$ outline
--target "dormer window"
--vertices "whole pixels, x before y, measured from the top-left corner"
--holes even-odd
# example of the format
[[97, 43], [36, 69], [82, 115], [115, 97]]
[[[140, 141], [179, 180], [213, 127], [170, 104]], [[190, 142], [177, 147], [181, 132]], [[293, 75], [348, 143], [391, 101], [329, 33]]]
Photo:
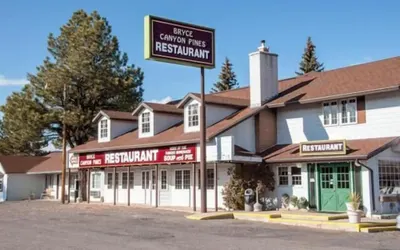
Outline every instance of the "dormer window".
[[150, 131], [150, 113], [148, 112], [144, 112], [146, 113], [142, 113], [142, 118], [141, 123], [142, 133], [149, 133]]
[[101, 139], [109, 137], [108, 136], [108, 120], [101, 120], [100, 125], [100, 137]]
[[188, 106], [188, 126], [191, 127], [197, 127], [199, 124], [199, 105], [197, 104], [192, 104]]

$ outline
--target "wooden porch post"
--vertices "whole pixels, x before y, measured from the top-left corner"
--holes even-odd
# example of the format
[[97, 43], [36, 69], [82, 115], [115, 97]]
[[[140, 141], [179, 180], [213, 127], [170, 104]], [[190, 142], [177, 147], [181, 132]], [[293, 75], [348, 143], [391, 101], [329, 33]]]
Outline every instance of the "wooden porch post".
[[214, 162], [214, 187], [215, 203], [215, 211], [218, 211], [218, 179], [217, 168], [217, 164], [218, 163]]
[[155, 166], [155, 207], [157, 208], [159, 205], [159, 190], [158, 179], [159, 175], [158, 173], [159, 169], [159, 165], [157, 163]]
[[87, 203], [90, 203], [90, 190], [91, 186], [90, 184], [91, 180], [90, 182], [91, 178], [91, 172], [90, 167], [87, 171]]
[[192, 196], [193, 198], [193, 203], [192, 201], [193, 207], [193, 211], [196, 211], [196, 190], [197, 192], [196, 185], [196, 163], [193, 163], [192, 165], [193, 181], [193, 192], [192, 190], [193, 194]]
[[127, 198], [128, 206], [130, 206], [130, 166], [128, 166], [127, 179], [127, 196], [128, 196]]
[[113, 204], [116, 205], [116, 167], [114, 167], [113, 172]]
[[68, 170], [68, 185], [67, 196], [68, 194], [67, 200], [69, 204], [70, 202], [70, 190], [71, 176], [71, 171], [69, 167]]

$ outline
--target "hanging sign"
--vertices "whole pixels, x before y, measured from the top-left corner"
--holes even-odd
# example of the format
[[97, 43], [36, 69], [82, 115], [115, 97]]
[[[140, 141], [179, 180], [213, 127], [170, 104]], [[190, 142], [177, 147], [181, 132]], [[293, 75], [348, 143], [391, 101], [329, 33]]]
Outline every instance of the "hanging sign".
[[195, 25], [171, 20], [153, 16], [145, 16], [145, 59], [148, 59], [198, 67], [202, 67], [211, 69], [215, 67], [215, 30], [210, 28]]
[[344, 140], [330, 140], [326, 141], [313, 141], [300, 143], [299, 149], [300, 153], [301, 156], [305, 156], [312, 155], [316, 156], [319, 155], [342, 155], [346, 154], [346, 141]]
[[166, 147], [159, 148], [141, 149], [118, 151], [103, 152], [84, 154], [79, 154], [79, 167], [96, 167], [119, 166], [154, 164], [171, 163], [175, 163], [196, 162], [196, 145], [186, 145]]

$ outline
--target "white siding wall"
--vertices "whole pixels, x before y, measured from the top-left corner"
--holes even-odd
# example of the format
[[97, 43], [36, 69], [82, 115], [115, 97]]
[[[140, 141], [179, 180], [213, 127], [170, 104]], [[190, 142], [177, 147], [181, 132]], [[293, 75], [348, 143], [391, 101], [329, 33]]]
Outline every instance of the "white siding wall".
[[31, 193], [35, 193], [35, 198], [40, 198], [41, 193], [44, 189], [45, 183], [44, 175], [38, 175], [16, 174], [8, 174], [7, 183], [7, 200], [11, 201], [14, 200], [20, 200], [27, 199]]
[[[198, 165], [196, 169], [196, 186], [193, 188], [193, 180], [192, 164], [186, 164], [182, 165], [159, 165], [159, 206], [172, 206], [193, 207], [193, 189], [196, 188], [196, 205], [200, 207], [200, 191], [198, 188], [199, 179], [198, 178]], [[152, 174], [151, 171], [154, 170], [154, 166], [149, 167], [131, 167], [131, 174], [133, 171], [134, 177], [134, 188], [130, 190], [130, 200], [131, 204], [144, 204], [154, 206], [155, 204], [156, 195], [155, 190], [152, 190], [151, 179]], [[222, 190], [225, 183], [229, 178], [227, 171], [230, 164], [218, 164], [218, 206], [222, 208], [223, 206]], [[189, 189], [175, 189], [175, 170], [190, 170], [190, 182], [191, 184]], [[113, 173], [113, 169], [109, 169], [104, 172], [103, 184], [100, 190], [105, 203], [113, 203], [114, 199], [113, 188], [108, 189], [107, 184], [107, 173]], [[118, 204], [127, 204], [127, 189], [122, 189], [122, 172], [126, 172], [128, 168], [117, 168], [117, 172], [119, 173], [119, 184], [116, 193], [116, 200]], [[146, 171], [150, 171], [149, 175], [150, 177], [149, 189], [142, 189], [142, 172]], [[215, 208], [214, 199], [214, 189], [210, 190], [207, 190], [207, 206], [211, 209]], [[161, 189], [161, 170], [167, 170], [167, 189]], [[213, 168], [213, 164], [208, 164], [207, 168]], [[91, 201], [97, 201], [92, 198]]]
[[[230, 115], [237, 111], [237, 109], [230, 107], [218, 105], [214, 105], [206, 104], [206, 125], [207, 127], [212, 125]], [[184, 124], [184, 131], [187, 132], [195, 132], [200, 130], [200, 126], [188, 128], [188, 106], [192, 104], [199, 104], [199, 108], [200, 107], [200, 103], [196, 100], [192, 100], [188, 102], [187, 102], [185, 106], [184, 107], [184, 117], [185, 115]], [[199, 115], [200, 115], [200, 109], [199, 111]], [[199, 121], [200, 121], [200, 117], [199, 116]]]
[[[400, 161], [400, 153], [393, 152], [391, 148], [388, 149], [373, 157], [368, 160], [366, 165], [373, 169], [374, 174], [373, 179], [374, 180], [375, 208], [378, 212], [382, 212], [381, 207], [379, 200], [380, 191], [379, 180], [379, 169], [378, 160], [389, 160]], [[362, 168], [362, 190], [363, 204], [368, 215], [370, 215], [372, 210], [372, 199], [371, 194], [370, 173], [366, 168]], [[390, 213], [389, 203], [385, 203], [383, 207], [383, 213]], [[397, 209], [394, 210], [397, 211]]]
[[183, 115], [174, 115], [161, 113], [158, 113], [154, 114], [154, 135], [155, 135], [161, 132], [174, 125], [183, 120]]
[[[283, 165], [281, 166], [289, 167], [297, 165], [297, 167], [301, 167], [302, 179], [302, 185], [292, 185], [280, 186], [279, 183], [278, 169], [279, 165], [274, 165], [272, 168], [274, 173], [275, 183], [275, 190], [271, 192], [267, 192], [267, 197], [272, 198], [277, 198], [279, 207], [281, 206], [281, 199], [282, 195], [286, 193], [290, 196], [294, 195], [298, 197], [298, 198], [305, 197], [309, 202], [308, 185], [308, 179], [307, 164], [303, 164], [297, 163], [298, 164], [293, 164]], [[291, 178], [290, 175], [289, 178]], [[289, 182], [290, 184], [290, 179]]]
[[295, 105], [278, 109], [277, 119], [278, 137], [278, 144], [295, 143], [314, 140], [337, 139], [359, 139], [398, 136], [400, 135], [400, 92], [394, 92], [367, 96], [365, 97], [366, 105], [366, 123], [362, 124], [324, 127], [323, 125], [322, 108], [321, 104]]
[[133, 121], [114, 120], [111, 120], [111, 137], [112, 139], [128, 132], [136, 128], [137, 128], [137, 122]]
[[233, 136], [234, 138], [234, 143], [239, 146], [251, 152], [255, 152], [255, 121], [254, 117], [252, 117], [238, 124], [234, 127], [225, 132], [218, 137], [227, 136]]

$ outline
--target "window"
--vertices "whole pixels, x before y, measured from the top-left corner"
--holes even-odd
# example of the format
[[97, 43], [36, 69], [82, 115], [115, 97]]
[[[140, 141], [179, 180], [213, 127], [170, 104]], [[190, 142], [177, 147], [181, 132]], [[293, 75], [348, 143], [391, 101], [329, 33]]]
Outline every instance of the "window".
[[148, 112], [144, 113], [142, 113], [142, 122], [141, 120], [142, 128], [142, 133], [149, 133], [150, 131], [150, 113]]
[[291, 167], [292, 184], [293, 185], [302, 185], [301, 170], [301, 168], [295, 167]]
[[[327, 102], [323, 103], [323, 121], [324, 125], [328, 126], [331, 125], [338, 125], [340, 120], [340, 125], [341, 124], [352, 124], [357, 123], [357, 102], [355, 98], [351, 98], [353, 99], [340, 100], [340, 102], [336, 101]], [[340, 103], [340, 113], [339, 110], [338, 103]], [[340, 119], [339, 118], [339, 113], [340, 115]]]
[[190, 187], [190, 170], [176, 170], [175, 173], [175, 189], [189, 189]]
[[349, 124], [356, 123], [357, 120], [356, 117], [357, 112], [356, 99], [351, 99], [347, 100], [342, 100], [341, 103], [341, 124]]
[[148, 189], [149, 187], [149, 171], [143, 171], [142, 174], [142, 189]]
[[338, 111], [337, 102], [335, 101], [331, 102], [327, 102], [323, 104], [323, 113], [324, 125], [337, 125], [338, 121]]
[[115, 174], [115, 185], [117, 189], [119, 185], [119, 174], [117, 171]]
[[378, 164], [379, 166], [379, 177], [380, 193], [383, 194], [395, 194], [399, 193], [400, 195], [400, 161], [383, 160], [379, 160]]
[[214, 180], [215, 176], [214, 173], [214, 169], [207, 169], [207, 176], [206, 183], [207, 189], [214, 189]]
[[101, 174], [99, 173], [93, 173], [92, 176], [92, 184], [91, 188], [94, 189], [100, 189], [101, 187]]
[[152, 189], [155, 190], [156, 184], [155, 172], [156, 171], [152, 170]]
[[130, 189], [133, 189], [134, 187], [134, 172], [130, 172], [129, 179], [129, 183]]
[[288, 180], [289, 180], [288, 175], [288, 167], [280, 167], [278, 168], [279, 174], [279, 185], [289, 185]]
[[107, 187], [108, 189], [112, 189], [113, 181], [113, 173], [107, 173]]
[[192, 104], [188, 106], [188, 126], [191, 127], [195, 127], [199, 125], [199, 105], [197, 104]]
[[0, 192], [3, 192], [3, 179], [0, 179]]
[[101, 120], [100, 123], [100, 138], [107, 138], [108, 136], [108, 120]]
[[122, 175], [122, 189], [127, 189], [128, 183], [127, 185], [128, 178], [128, 174], [127, 172], [123, 172]]
[[166, 170], [162, 170], [161, 173], [161, 188], [162, 190], [166, 190], [167, 188], [167, 172]]

